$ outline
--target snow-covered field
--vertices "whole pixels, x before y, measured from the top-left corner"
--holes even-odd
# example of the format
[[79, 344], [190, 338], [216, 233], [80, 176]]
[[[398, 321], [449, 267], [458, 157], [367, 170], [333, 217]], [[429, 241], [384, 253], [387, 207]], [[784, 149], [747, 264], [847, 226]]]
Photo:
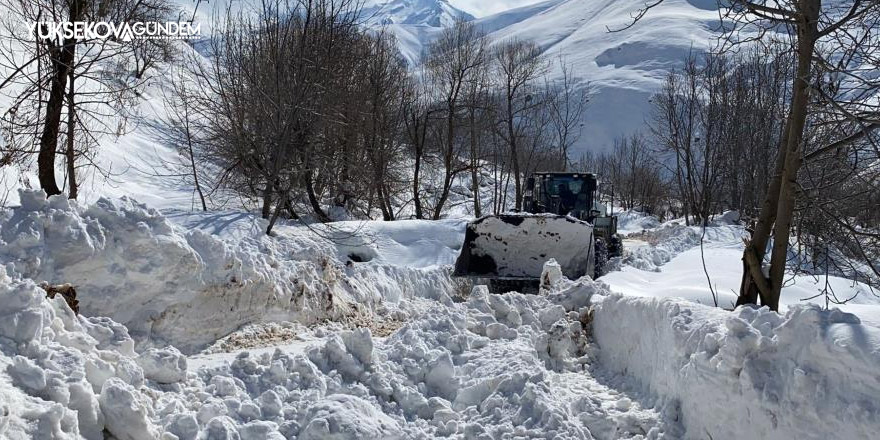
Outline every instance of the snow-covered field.
[[[539, 295], [496, 294], [451, 278], [451, 266], [463, 238], [464, 221], [345, 222], [313, 229], [293, 224], [279, 226], [277, 238], [263, 237], [263, 221], [239, 212], [186, 213], [156, 211], [129, 199], [104, 199], [87, 206], [23, 191], [22, 206], [0, 212], [0, 438], [236, 439], [327, 438], [714, 438], [871, 438], [880, 428], [880, 379], [880, 328], [876, 319], [877, 298], [865, 290], [852, 305], [828, 311], [798, 300], [825, 283], [801, 276], [784, 293], [787, 310], [782, 316], [764, 309], [741, 308], [733, 312], [700, 304], [712, 303], [699, 252], [700, 230], [671, 223], [661, 224], [630, 212], [622, 217], [621, 229], [633, 231], [619, 269], [596, 282], [585, 278], [574, 282], [549, 273], [546, 279], [557, 280]], [[724, 219], [707, 229], [704, 245], [708, 272], [725, 308], [738, 281], [741, 228]], [[75, 284], [82, 314], [75, 316], [60, 296], [50, 301], [37, 282]], [[839, 290], [866, 289], [834, 278]]]

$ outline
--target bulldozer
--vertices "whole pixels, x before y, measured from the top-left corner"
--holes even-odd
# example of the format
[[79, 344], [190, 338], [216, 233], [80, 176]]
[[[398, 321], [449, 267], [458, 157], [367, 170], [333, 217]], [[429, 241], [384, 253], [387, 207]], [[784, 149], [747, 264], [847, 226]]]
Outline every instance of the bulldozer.
[[598, 179], [594, 173], [539, 172], [532, 175], [526, 180], [523, 202], [523, 211], [482, 217], [467, 224], [464, 243], [455, 264], [454, 276], [472, 278], [489, 286], [490, 292], [501, 293], [509, 291], [537, 292], [544, 263], [553, 258], [559, 264], [563, 275], [571, 279], [589, 276], [594, 278], [600, 275], [608, 259], [622, 254], [621, 240], [617, 234], [617, 218], [597, 199]]

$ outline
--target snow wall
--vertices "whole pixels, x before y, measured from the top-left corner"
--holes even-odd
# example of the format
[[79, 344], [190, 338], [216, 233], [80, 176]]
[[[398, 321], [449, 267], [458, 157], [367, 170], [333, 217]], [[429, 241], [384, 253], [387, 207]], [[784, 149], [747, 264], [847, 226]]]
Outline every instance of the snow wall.
[[91, 206], [83, 206], [58, 195], [47, 199], [42, 191], [20, 191], [21, 207], [0, 212], [0, 261], [13, 262], [9, 273], [53, 284], [70, 283], [76, 287], [81, 311], [85, 316], [104, 316], [126, 325], [135, 341], [158, 346], [170, 343], [186, 353], [196, 350], [249, 323], [275, 321], [296, 321], [307, 325], [325, 320], [343, 321], [370, 316], [379, 304], [396, 302], [417, 292], [419, 296], [451, 302], [448, 293], [456, 289], [448, 267], [415, 268], [378, 264], [344, 264], [336, 258], [337, 250], [333, 243], [290, 227], [272, 239], [258, 232], [224, 240], [198, 229], [188, 230], [173, 224], [162, 214], [131, 199], [101, 199]]
[[835, 310], [826, 311], [814, 306], [792, 307], [784, 317], [767, 309], [741, 308], [731, 312], [674, 299], [609, 296], [597, 305], [593, 329], [603, 365], [614, 372], [634, 379], [651, 393], [679, 407], [687, 438], [738, 439], [746, 438], [777, 439], [875, 438], [880, 429], [880, 377], [876, 368], [880, 363], [880, 329], [863, 325], [856, 316]]

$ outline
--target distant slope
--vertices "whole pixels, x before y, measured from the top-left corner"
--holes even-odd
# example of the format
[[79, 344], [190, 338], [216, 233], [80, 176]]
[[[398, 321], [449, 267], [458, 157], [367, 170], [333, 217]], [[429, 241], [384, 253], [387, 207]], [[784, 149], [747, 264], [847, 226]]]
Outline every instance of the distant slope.
[[475, 17], [453, 6], [446, 0], [395, 0], [385, 1], [379, 0], [366, 4], [362, 12], [364, 19], [368, 26], [389, 29], [397, 38], [401, 52], [410, 65], [414, 65], [418, 63], [425, 45], [434, 39], [436, 34], [446, 27], [450, 26], [457, 21], [473, 21]]
[[[552, 60], [561, 56], [574, 67], [575, 75], [593, 86], [594, 94], [584, 119], [583, 137], [574, 154], [590, 149], [607, 150], [618, 136], [645, 130], [644, 123], [650, 113], [650, 97], [659, 87], [669, 69], [679, 66], [690, 50], [703, 50], [713, 42], [713, 30], [718, 24], [718, 14], [713, 0], [667, 0], [629, 29], [613, 32], [608, 29], [621, 29], [631, 23], [633, 14], [645, 5], [643, 0], [550, 0], [495, 14], [475, 21], [494, 43], [514, 38], [535, 41]], [[401, 51], [412, 64], [416, 63], [425, 46], [440, 32], [441, 28], [395, 24], [390, 26], [400, 41]], [[555, 62], [550, 76], [558, 75], [559, 65]], [[437, 4], [449, 5], [445, 1], [432, 0]], [[416, 0], [420, 5], [431, 0]]]
[[681, 66], [690, 49], [702, 50], [714, 41], [712, 29], [717, 26], [717, 10], [707, 7], [712, 2], [704, 0], [668, 0], [653, 10], [631, 28], [612, 33], [608, 29], [621, 29], [632, 22], [632, 14], [645, 4], [642, 0], [557, 0], [499, 14], [508, 16], [536, 12], [505, 27], [495, 26], [500, 17], [489, 17], [480, 21], [487, 29], [498, 28], [488, 34], [495, 42], [513, 38], [535, 41], [550, 58], [561, 56], [574, 67], [575, 74], [593, 85], [594, 94], [585, 116], [583, 137], [577, 150], [605, 150], [611, 146], [615, 137], [645, 130], [644, 123], [650, 116], [650, 97], [659, 88], [666, 73], [672, 68]]
[[366, 6], [363, 10], [363, 14], [371, 24], [389, 25], [394, 24], [419, 25], [431, 27], [444, 27], [452, 25], [457, 20], [469, 21], [474, 20], [473, 16], [452, 6], [447, 0], [392, 0], [390, 1]]

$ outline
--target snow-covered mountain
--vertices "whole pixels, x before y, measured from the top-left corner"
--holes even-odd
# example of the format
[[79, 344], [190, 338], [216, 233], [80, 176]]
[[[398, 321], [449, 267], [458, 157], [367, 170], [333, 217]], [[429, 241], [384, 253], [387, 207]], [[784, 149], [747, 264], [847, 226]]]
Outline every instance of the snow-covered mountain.
[[364, 21], [368, 26], [387, 29], [397, 37], [401, 53], [410, 65], [416, 65], [421, 57], [423, 48], [445, 27], [450, 26], [458, 20], [473, 21], [475, 17], [451, 5], [448, 0], [374, 0], [365, 4], [362, 14]]
[[[681, 65], [689, 51], [704, 49], [714, 42], [714, 29], [718, 27], [718, 13], [713, 0], [668, 0], [654, 9], [633, 26], [624, 30], [632, 21], [633, 14], [645, 5], [643, 0], [547, 0], [474, 20], [494, 43], [514, 38], [535, 41], [550, 59], [563, 57], [583, 83], [591, 83], [594, 93], [584, 119], [583, 137], [576, 150], [604, 150], [610, 147], [616, 137], [645, 130], [645, 120], [650, 116], [650, 97], [656, 92], [669, 69]], [[411, 63], [418, 63], [419, 56], [441, 29], [435, 26], [395, 24], [389, 28], [397, 35], [402, 52]], [[375, 12], [372, 23], [382, 22], [381, 11], [387, 11], [389, 20], [399, 24], [404, 12], [389, 13], [394, 8], [384, 8]], [[450, 6], [446, 0], [397, 0], [387, 4], [412, 1], [428, 9], [427, 3], [433, 3], [437, 9]], [[554, 63], [551, 76], [559, 72], [559, 63]]]
[[457, 20], [469, 21], [474, 19], [474, 16], [454, 7], [446, 0], [392, 0], [376, 2], [364, 8], [363, 13], [370, 24], [390, 25], [395, 24], [418, 25], [432, 27], [443, 27], [452, 25]]

